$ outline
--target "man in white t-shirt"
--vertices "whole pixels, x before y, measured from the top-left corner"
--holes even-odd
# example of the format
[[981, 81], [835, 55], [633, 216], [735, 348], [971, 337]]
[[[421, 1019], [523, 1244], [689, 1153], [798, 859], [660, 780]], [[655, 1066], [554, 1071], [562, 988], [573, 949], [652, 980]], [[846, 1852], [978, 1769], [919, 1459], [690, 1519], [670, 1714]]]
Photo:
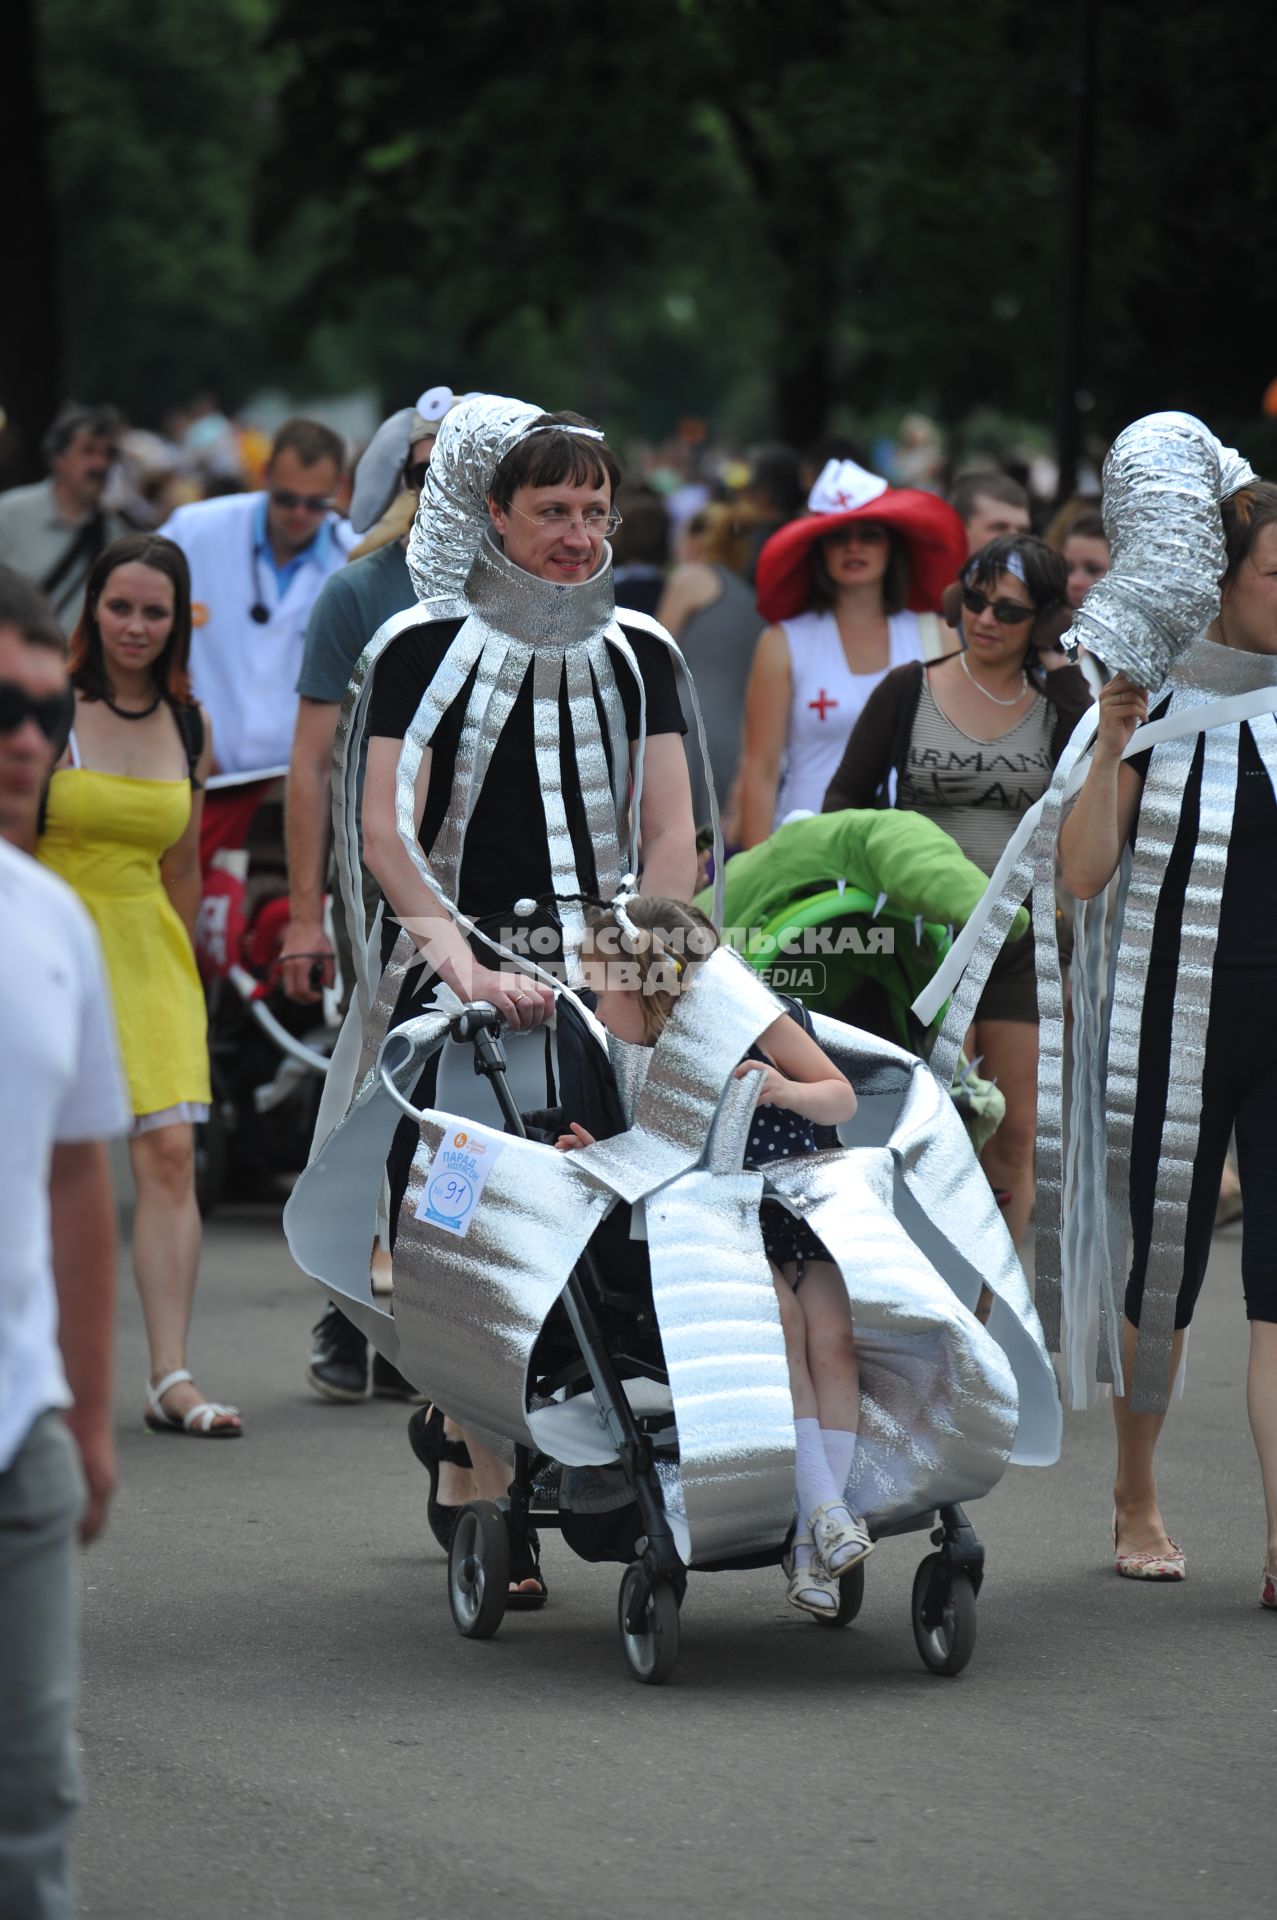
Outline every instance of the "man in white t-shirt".
[[0, 1265], [0, 1914], [7, 1920], [71, 1920], [68, 1833], [79, 1802], [74, 1729], [77, 1657], [75, 1542], [99, 1532], [115, 1479], [109, 1386], [115, 1275], [115, 1212], [104, 1140], [127, 1132], [130, 1115], [118, 1060], [109, 991], [93, 925], [71, 890], [31, 859], [40, 798], [66, 725], [68, 693], [60, 633], [42, 596], [15, 573], [0, 566], [0, 922], [5, 930], [0, 946]]

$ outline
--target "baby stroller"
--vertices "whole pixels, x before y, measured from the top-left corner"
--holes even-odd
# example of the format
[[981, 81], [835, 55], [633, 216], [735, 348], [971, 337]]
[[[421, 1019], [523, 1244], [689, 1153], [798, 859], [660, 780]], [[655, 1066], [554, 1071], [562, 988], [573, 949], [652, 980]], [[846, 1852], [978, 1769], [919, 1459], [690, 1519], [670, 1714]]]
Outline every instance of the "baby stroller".
[[[793, 1425], [779, 1316], [756, 1225], [763, 1176], [740, 1171], [757, 1085], [731, 1078], [734, 1065], [777, 1012], [776, 999], [733, 953], [721, 949], [697, 971], [698, 1013], [712, 1015], [713, 1043], [689, 1031], [680, 1002], [653, 1050], [608, 1042], [630, 1131], [569, 1156], [527, 1136], [491, 1008], [432, 1011], [389, 1035], [355, 1102], [293, 1191], [283, 1222], [294, 1254], [381, 1351], [468, 1428], [514, 1446], [509, 1500], [464, 1507], [449, 1552], [448, 1597], [455, 1625], [469, 1639], [490, 1637], [506, 1613], [510, 1566], [532, 1527], [556, 1526], [581, 1557], [622, 1561], [617, 1623], [630, 1672], [647, 1685], [668, 1680], [679, 1654], [680, 1612], [690, 1573], [769, 1564], [782, 1558], [793, 1520]], [[844, 1270], [857, 1269], [853, 1299], [862, 1375], [861, 1443], [850, 1491], [874, 1538], [931, 1528], [933, 1547], [915, 1576], [912, 1613], [917, 1649], [930, 1671], [953, 1676], [971, 1659], [984, 1554], [961, 1504], [990, 1490], [1009, 1460], [1046, 1465], [1059, 1454], [1060, 1416], [1054, 1381], [1019, 1265], [956, 1115], [923, 1067], [897, 1047], [818, 1018], [818, 1040], [851, 1073], [862, 1099], [845, 1149], [768, 1168], [769, 1188], [810, 1222]], [[384, 1151], [402, 1112], [414, 1116], [421, 1142], [400, 1214], [393, 1315], [373, 1300], [365, 1275]], [[427, 1058], [468, 1045], [501, 1129], [442, 1108], [415, 1110], [408, 1096]], [[591, 1523], [572, 1490], [591, 1475], [622, 1484], [605, 1523]], [[817, 1623], [846, 1627], [861, 1607], [863, 1567], [843, 1576], [838, 1612]], [[565, 1468], [558, 1511], [543, 1508], [535, 1492], [547, 1461]], [[997, 1296], [987, 1332], [970, 1312], [985, 1281]], [[626, 1209], [643, 1214], [645, 1249], [622, 1226]]]
[[306, 1164], [323, 1080], [338, 1031], [339, 982], [316, 1007], [288, 1000], [279, 984], [279, 957], [289, 917], [280, 802], [269, 798], [255, 810], [244, 846], [217, 849], [206, 872], [196, 932], [196, 956], [206, 993], [212, 1099], [208, 1119], [196, 1131], [196, 1185], [201, 1212], [206, 1215], [228, 1195], [250, 1195], [265, 1178], [296, 1173]]

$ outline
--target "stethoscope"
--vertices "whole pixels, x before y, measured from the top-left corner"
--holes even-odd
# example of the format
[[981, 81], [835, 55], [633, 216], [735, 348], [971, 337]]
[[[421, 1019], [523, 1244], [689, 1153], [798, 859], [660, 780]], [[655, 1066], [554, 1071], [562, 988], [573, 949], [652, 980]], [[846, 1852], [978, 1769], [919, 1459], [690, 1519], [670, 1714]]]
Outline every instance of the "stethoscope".
[[262, 599], [260, 593], [259, 554], [253, 527], [250, 522], [250, 562], [255, 599], [249, 610], [249, 617], [256, 624], [260, 626], [268, 624], [272, 617], [272, 612]]

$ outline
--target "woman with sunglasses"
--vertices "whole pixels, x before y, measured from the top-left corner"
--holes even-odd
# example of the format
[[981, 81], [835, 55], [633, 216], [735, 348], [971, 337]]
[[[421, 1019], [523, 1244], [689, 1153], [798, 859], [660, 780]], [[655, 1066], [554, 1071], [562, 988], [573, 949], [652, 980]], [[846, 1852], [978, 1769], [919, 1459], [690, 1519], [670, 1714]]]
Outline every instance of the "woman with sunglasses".
[[739, 832], [743, 846], [759, 844], [793, 812], [815, 812], [866, 700], [890, 669], [937, 656], [945, 645], [939, 598], [967, 554], [966, 536], [959, 515], [937, 496], [889, 484], [850, 460], [830, 460], [809, 495], [807, 515], [779, 529], [763, 546], [756, 571], [757, 607], [769, 624], [759, 637], [746, 691], [744, 742], [739, 779]]
[[[1091, 699], [1084, 677], [1058, 649], [1072, 620], [1063, 559], [1031, 534], [996, 538], [973, 556], [945, 595], [945, 615], [962, 634], [963, 649], [928, 667], [909, 665], [890, 673], [870, 696], [824, 799], [824, 811], [888, 805], [894, 775], [897, 807], [925, 814], [947, 831], [975, 864], [991, 875], [1020, 818], [1044, 793], [1065, 744]], [[1032, 933], [1004, 947], [980, 1000], [967, 1053], [982, 1058], [984, 1075], [996, 1081], [1006, 1100], [1006, 1116], [980, 1157], [1018, 1244], [1032, 1211], [1037, 1072], [1037, 1002]]]
[[207, 1437], [235, 1437], [242, 1431], [238, 1412], [201, 1394], [187, 1367], [185, 1353], [202, 1237], [194, 1183], [194, 1124], [207, 1116], [210, 1094], [205, 1007], [191, 942], [200, 898], [199, 839], [202, 787], [212, 761], [213, 741], [205, 713], [190, 697], [187, 672], [191, 627], [190, 575], [181, 549], [162, 536], [136, 533], [111, 544], [96, 561], [87, 579], [84, 612], [71, 641], [69, 662], [76, 712], [66, 752], [50, 783], [39, 857], [77, 891], [96, 923], [107, 964], [134, 1119], [128, 1147], [137, 1193], [131, 1247], [150, 1353], [144, 1417], [148, 1429]]

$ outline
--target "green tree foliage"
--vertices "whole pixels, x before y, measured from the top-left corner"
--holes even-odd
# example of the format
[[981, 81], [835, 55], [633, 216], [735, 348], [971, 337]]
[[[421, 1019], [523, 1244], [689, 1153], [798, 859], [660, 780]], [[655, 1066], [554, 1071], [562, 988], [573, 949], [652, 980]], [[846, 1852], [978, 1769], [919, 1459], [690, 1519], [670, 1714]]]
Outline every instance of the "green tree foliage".
[[[81, 393], [119, 396], [142, 413], [203, 383], [233, 399], [268, 375], [304, 391], [374, 383], [392, 403], [434, 381], [519, 391], [604, 414], [621, 429], [660, 432], [691, 411], [724, 426], [806, 440], [839, 421], [921, 404], [953, 426], [980, 410], [1047, 422], [1057, 379], [1062, 214], [1069, 143], [1072, 29], [1076, 0], [643, 0], [623, 8], [556, 0], [236, 0], [41, 0], [71, 384]], [[1101, 0], [1087, 368], [1101, 435], [1147, 407], [1179, 403], [1242, 431], [1277, 366], [1270, 344], [1277, 266], [1269, 240], [1277, 186], [1277, 119], [1270, 112], [1256, 0], [1204, 11], [1199, 0], [1163, 0], [1153, 26], [1145, 0]]]
[[144, 0], [40, 0], [43, 93], [51, 131], [50, 165], [57, 208], [58, 256], [69, 387], [85, 399], [115, 399], [143, 420], [198, 386], [239, 391], [246, 362], [252, 362], [269, 288], [251, 242], [253, 198], [267, 126], [262, 109], [270, 68], [259, 52], [266, 0], [173, 0], [160, 8]]

